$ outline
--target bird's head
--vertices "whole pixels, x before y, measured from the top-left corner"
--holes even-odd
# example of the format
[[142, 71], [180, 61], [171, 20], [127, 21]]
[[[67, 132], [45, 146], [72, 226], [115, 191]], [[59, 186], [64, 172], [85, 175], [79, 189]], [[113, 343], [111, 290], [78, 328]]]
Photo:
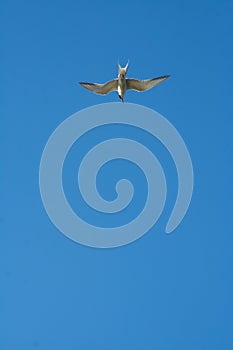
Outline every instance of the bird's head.
[[129, 61], [128, 62], [124, 68], [121, 67], [119, 63], [118, 64], [118, 78], [124, 78], [126, 75], [128, 69]]

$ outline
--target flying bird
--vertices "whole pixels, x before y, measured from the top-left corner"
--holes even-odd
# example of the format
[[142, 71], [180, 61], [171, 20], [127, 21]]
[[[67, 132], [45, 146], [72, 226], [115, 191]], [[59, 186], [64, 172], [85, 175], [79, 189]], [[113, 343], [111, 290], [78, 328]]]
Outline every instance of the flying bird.
[[105, 95], [112, 91], [117, 91], [118, 95], [122, 102], [124, 102], [124, 97], [126, 90], [135, 90], [139, 92], [145, 91], [150, 89], [157, 85], [165, 80], [171, 76], [169, 75], [161, 76], [156, 78], [141, 80], [129, 78], [126, 78], [129, 63], [129, 61], [123, 69], [118, 62], [118, 78], [107, 82], [103, 84], [92, 83], [84, 82], [80, 82], [80, 85], [89, 90], [97, 94]]

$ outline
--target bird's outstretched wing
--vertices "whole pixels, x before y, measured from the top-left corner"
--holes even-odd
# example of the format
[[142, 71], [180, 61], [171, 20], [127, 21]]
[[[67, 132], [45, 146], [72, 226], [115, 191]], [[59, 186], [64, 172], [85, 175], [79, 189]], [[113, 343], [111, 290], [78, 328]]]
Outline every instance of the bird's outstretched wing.
[[165, 75], [167, 76], [163, 76], [155, 78], [144, 80], [130, 79], [126, 79], [126, 86], [129, 91], [130, 89], [135, 90], [141, 92], [152, 88], [165, 80], [171, 76], [169, 75]]
[[100, 84], [84, 82], [80, 82], [80, 85], [89, 90], [97, 94], [102, 94], [104, 95], [109, 93], [110, 92], [118, 89], [118, 79], [113, 80], [109, 81], [104, 84]]

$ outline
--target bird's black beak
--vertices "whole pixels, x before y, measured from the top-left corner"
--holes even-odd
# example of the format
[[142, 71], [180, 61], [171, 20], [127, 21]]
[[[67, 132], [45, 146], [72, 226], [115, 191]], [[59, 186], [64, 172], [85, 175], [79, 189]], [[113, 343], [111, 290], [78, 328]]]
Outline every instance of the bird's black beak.
[[124, 99], [119, 95], [118, 95], [122, 102], [124, 102]]

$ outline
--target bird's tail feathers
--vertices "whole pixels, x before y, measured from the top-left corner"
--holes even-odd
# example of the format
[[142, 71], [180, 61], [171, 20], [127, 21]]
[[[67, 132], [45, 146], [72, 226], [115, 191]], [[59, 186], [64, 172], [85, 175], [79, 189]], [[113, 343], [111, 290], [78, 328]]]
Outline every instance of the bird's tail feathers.
[[129, 59], [125, 67], [124, 68], [120, 66], [122, 65], [119, 64], [119, 61], [118, 64], [118, 75], [122, 74], [126, 75], [128, 69], [129, 63]]

